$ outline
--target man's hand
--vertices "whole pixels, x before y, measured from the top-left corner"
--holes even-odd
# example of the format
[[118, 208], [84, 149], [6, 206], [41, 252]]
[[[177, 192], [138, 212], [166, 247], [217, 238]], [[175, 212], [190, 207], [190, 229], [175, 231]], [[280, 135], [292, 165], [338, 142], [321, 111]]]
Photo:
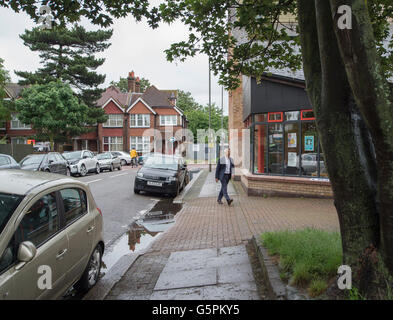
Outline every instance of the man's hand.
[[218, 183], [218, 179], [217, 178], [215, 179], [216, 183]]

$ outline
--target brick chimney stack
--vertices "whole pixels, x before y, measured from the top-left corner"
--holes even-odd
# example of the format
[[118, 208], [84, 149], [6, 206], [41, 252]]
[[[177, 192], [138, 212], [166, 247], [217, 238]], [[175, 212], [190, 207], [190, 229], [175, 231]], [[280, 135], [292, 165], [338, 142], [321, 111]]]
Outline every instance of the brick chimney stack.
[[173, 91], [170, 96], [169, 101], [171, 105], [172, 106], [176, 106], [176, 100], [177, 100]]
[[136, 78], [135, 87], [135, 91], [136, 93], [140, 93], [141, 85], [140, 86], [140, 81], [139, 77]]
[[136, 92], [136, 81], [134, 71], [132, 71], [131, 73], [130, 71], [128, 78], [127, 77], [128, 81], [128, 91], [131, 92]]

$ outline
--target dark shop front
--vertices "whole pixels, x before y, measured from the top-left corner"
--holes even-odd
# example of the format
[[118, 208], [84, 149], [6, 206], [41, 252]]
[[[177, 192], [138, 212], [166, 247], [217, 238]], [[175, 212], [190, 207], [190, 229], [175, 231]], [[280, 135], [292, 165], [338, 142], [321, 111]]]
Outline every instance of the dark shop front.
[[[331, 191], [322, 151], [317, 134], [314, 114], [306, 92], [304, 80], [284, 77], [277, 75], [269, 75], [257, 80], [251, 77], [243, 77], [243, 118], [245, 126], [250, 130], [250, 155], [248, 172], [242, 180], [243, 184], [250, 193], [260, 193], [330, 197]], [[312, 190], [315, 185], [324, 187]]]

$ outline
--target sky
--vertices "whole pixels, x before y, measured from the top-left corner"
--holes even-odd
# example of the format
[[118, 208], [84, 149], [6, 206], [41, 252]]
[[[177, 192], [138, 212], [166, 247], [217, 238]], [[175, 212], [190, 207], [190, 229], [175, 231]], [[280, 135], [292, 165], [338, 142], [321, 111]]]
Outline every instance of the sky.
[[[206, 55], [201, 55], [188, 59], [184, 62], [172, 63], [166, 61], [164, 50], [169, 48], [172, 43], [187, 39], [188, 29], [181, 22], [170, 25], [161, 25], [159, 29], [152, 30], [145, 21], [137, 22], [131, 16], [116, 20], [111, 27], [114, 31], [111, 41], [112, 45], [103, 53], [96, 57], [104, 57], [107, 61], [96, 71], [107, 76], [103, 88], [107, 87], [112, 80], [118, 81], [120, 77], [126, 77], [130, 71], [134, 71], [136, 76], [143, 77], [147, 79], [159, 89], [178, 89], [190, 92], [196, 101], [202, 104], [207, 104], [209, 100], [208, 69], [208, 59]], [[30, 51], [19, 37], [27, 29], [31, 30], [36, 24], [24, 13], [16, 13], [10, 9], [0, 7], [0, 58], [4, 59], [5, 68], [10, 72], [11, 80], [16, 83], [19, 79], [12, 71], [34, 71], [40, 67], [38, 53]], [[221, 107], [221, 88], [218, 84], [218, 78], [212, 75], [212, 102]], [[224, 114], [227, 115], [228, 105], [228, 94], [224, 91]], [[91, 25], [83, 19], [81, 24], [89, 30], [94, 30], [99, 27]]]

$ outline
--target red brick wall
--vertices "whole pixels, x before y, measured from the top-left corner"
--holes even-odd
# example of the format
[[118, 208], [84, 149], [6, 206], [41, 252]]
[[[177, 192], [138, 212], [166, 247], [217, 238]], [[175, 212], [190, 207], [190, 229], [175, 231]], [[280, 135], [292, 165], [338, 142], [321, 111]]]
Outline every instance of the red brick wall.
[[104, 109], [107, 115], [108, 114], [119, 114], [123, 113], [123, 111], [119, 109], [119, 107], [112, 101], [110, 101], [105, 107]]

